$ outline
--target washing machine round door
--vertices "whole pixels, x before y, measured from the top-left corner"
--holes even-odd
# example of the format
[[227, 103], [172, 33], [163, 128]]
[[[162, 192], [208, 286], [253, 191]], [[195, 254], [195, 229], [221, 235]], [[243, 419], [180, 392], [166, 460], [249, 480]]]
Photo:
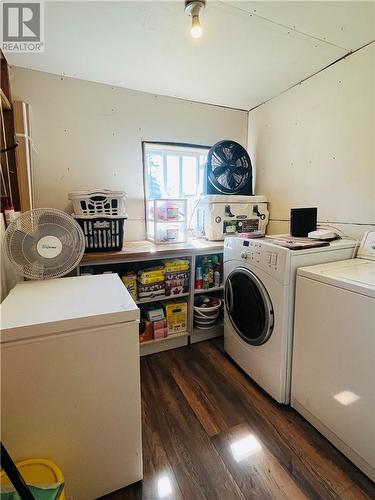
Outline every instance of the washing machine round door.
[[228, 316], [237, 334], [247, 343], [256, 346], [264, 344], [270, 337], [273, 331], [274, 319], [274, 314], [272, 304], [267, 291], [261, 281], [248, 269], [240, 267], [233, 270], [228, 276], [225, 285], [225, 303]]

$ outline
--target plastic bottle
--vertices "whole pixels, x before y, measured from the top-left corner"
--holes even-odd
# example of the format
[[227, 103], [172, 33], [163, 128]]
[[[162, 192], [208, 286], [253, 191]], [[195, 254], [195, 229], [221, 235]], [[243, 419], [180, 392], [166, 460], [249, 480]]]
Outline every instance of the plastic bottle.
[[212, 288], [214, 285], [214, 268], [212, 263], [211, 258], [209, 258], [207, 263], [208, 273], [208, 278], [209, 288]]
[[209, 287], [208, 269], [208, 266], [206, 266], [204, 267], [203, 276], [203, 289], [208, 289]]
[[209, 289], [208, 275], [209, 274], [205, 273], [203, 275], [203, 289]]
[[212, 255], [211, 260], [212, 258], [213, 272], [214, 270], [213, 275], [214, 281], [213, 285], [215, 288], [220, 286], [221, 282], [221, 276], [219, 262], [219, 256], [217, 255]]
[[218, 257], [218, 260], [215, 266], [215, 271], [218, 271], [220, 276], [220, 285], [223, 281], [223, 267], [222, 263]]
[[221, 282], [221, 275], [219, 269], [218, 271], [218, 266], [216, 263], [216, 268], [214, 274], [214, 287], [216, 288], [220, 286]]
[[202, 267], [197, 267], [196, 270], [196, 276], [195, 285], [195, 289], [203, 289], [203, 278]]

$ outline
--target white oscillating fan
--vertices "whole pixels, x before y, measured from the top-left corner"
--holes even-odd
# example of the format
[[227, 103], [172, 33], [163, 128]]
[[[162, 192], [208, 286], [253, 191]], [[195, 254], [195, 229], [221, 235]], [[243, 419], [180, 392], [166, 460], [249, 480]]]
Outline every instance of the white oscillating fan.
[[56, 209], [37, 208], [23, 213], [9, 225], [5, 233], [3, 245], [5, 253], [13, 266], [26, 278], [39, 280], [57, 278], [65, 275], [77, 266], [83, 255], [85, 248], [84, 234], [78, 223], [70, 216], [64, 212]]

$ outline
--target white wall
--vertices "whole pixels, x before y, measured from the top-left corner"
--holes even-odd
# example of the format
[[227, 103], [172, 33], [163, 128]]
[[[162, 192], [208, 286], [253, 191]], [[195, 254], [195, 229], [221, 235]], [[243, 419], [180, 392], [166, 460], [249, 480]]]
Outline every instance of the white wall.
[[69, 211], [68, 191], [102, 188], [126, 190], [129, 194], [128, 213], [129, 217], [126, 240], [144, 239], [144, 206], [142, 148], [142, 140], [180, 142], [204, 145], [211, 145], [224, 138], [232, 139], [246, 145], [248, 116], [246, 112], [139, 92], [21, 68], [12, 67], [12, 84], [13, 98], [31, 103], [31, 131], [34, 143], [33, 168], [35, 191], [35, 206], [54, 207]]
[[349, 235], [359, 237], [368, 229], [375, 229], [375, 43], [371, 44], [249, 113], [248, 149], [257, 169], [257, 193], [266, 195], [270, 201], [271, 217], [269, 233], [289, 232], [290, 207], [318, 206], [318, 220], [331, 223]]

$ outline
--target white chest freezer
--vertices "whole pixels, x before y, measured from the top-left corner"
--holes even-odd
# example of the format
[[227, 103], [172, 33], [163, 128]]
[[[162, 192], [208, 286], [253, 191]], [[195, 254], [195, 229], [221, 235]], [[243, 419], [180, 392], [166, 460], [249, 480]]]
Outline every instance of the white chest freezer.
[[11, 292], [1, 305], [1, 391], [2, 421], [1, 438], [14, 461], [30, 458], [48, 458], [55, 462], [64, 473], [66, 484], [66, 495], [80, 500], [93, 499], [142, 479], [141, 420], [138, 324], [139, 310], [116, 274], [74, 277], [44, 281], [19, 283]]

